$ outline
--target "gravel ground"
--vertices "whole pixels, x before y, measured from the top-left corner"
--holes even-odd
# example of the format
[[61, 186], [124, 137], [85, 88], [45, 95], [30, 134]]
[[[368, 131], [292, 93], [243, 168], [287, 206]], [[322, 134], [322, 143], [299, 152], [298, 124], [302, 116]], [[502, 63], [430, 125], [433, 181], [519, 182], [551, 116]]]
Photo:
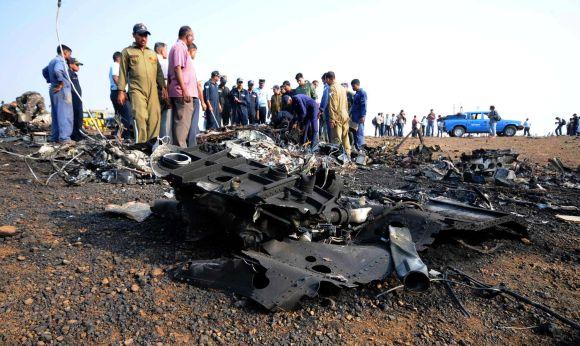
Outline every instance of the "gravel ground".
[[[396, 291], [379, 299], [374, 297], [386, 288], [399, 285], [395, 279], [361, 288], [343, 291], [337, 296], [305, 300], [301, 309], [291, 312], [267, 312], [253, 303], [231, 293], [196, 287], [170, 280], [166, 272], [178, 262], [190, 258], [214, 258], [228, 252], [220, 243], [183, 244], [169, 224], [153, 217], [141, 223], [105, 214], [104, 205], [111, 203], [123, 203], [134, 200], [148, 202], [161, 198], [170, 189], [168, 185], [126, 186], [91, 183], [81, 187], [71, 187], [54, 178], [49, 187], [34, 184], [23, 160], [0, 154], [0, 199], [4, 202], [0, 214], [0, 225], [16, 226], [18, 235], [0, 239], [0, 344], [165, 344], [188, 343], [219, 344], [301, 344], [305, 343], [408, 344], [579, 344], [579, 333], [536, 310], [507, 298], [482, 298], [467, 289], [456, 290], [472, 316], [464, 317], [452, 304], [443, 287], [435, 283], [426, 294], [412, 294]], [[490, 248], [499, 242], [503, 246], [493, 253], [484, 255], [464, 247], [451, 240], [438, 242], [420, 255], [430, 268], [439, 269], [452, 265], [489, 283], [506, 283], [509, 287], [580, 321], [579, 262], [579, 227], [556, 219], [550, 211], [507, 204], [501, 209], [523, 214], [530, 223], [530, 242], [513, 239], [486, 239], [482, 244]], [[346, 178], [348, 189], [365, 189], [369, 187], [402, 187], [406, 172], [399, 168], [382, 168], [374, 171], [360, 170]], [[548, 195], [559, 203], [579, 206], [580, 191], [549, 186]], [[47, 165], [33, 164], [35, 171], [46, 177], [51, 171]], [[492, 198], [498, 194], [517, 194], [522, 192], [491, 189]], [[464, 143], [453, 139], [448, 145], [463, 151]], [[528, 328], [546, 323], [553, 322], [551, 330]], [[12, 150], [26, 152], [22, 146], [4, 144]], [[577, 150], [577, 141], [572, 141], [563, 148]], [[421, 181], [427, 187], [436, 187], [433, 182]], [[562, 146], [559, 142], [554, 146], [556, 155]]]

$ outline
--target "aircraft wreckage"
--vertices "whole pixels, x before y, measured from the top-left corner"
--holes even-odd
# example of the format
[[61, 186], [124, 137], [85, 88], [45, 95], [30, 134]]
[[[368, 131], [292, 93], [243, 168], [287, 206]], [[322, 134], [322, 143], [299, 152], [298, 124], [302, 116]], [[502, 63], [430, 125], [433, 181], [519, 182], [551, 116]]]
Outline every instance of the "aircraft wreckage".
[[460, 236], [475, 232], [497, 233], [506, 232], [527, 238], [527, 226], [525, 221], [517, 215], [471, 206], [443, 198], [429, 198], [425, 201], [405, 199], [395, 193], [383, 192], [383, 198], [362, 203], [358, 199], [341, 196], [343, 185], [340, 173], [322, 165], [307, 172], [293, 173], [246, 158], [233, 156], [229, 149], [208, 153], [199, 148], [179, 149], [165, 145], [152, 155], [153, 170], [169, 182], [174, 189], [176, 200], [155, 205], [153, 211], [170, 210], [183, 222], [187, 240], [197, 240], [210, 235], [236, 240], [240, 250], [228, 258], [188, 261], [174, 271], [175, 278], [202, 286], [229, 290], [252, 299], [267, 309], [294, 309], [302, 297], [312, 297], [323, 291], [357, 287], [395, 274], [410, 291], [423, 291], [428, 289], [430, 281], [428, 270], [417, 253], [430, 245], [437, 237]]

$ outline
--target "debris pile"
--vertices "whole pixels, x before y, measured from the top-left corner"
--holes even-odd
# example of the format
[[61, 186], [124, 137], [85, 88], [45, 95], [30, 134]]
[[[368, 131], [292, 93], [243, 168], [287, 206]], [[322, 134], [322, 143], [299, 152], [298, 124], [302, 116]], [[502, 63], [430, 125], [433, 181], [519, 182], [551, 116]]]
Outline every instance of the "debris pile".
[[51, 176], [58, 173], [69, 185], [82, 185], [90, 181], [97, 180], [110, 183], [129, 184], [154, 182], [153, 173], [149, 163], [149, 156], [142, 150], [134, 149], [112, 141], [92, 139], [80, 142], [73, 146], [49, 144], [42, 145], [37, 152], [29, 157], [39, 160], [50, 162], [55, 171]]
[[[50, 113], [47, 113], [43, 97], [37, 92], [30, 91], [24, 93], [11, 103], [3, 104], [0, 108], [0, 142], [8, 142], [18, 140], [24, 135], [28, 134], [33, 135], [37, 132], [41, 132], [39, 136], [50, 130], [51, 120]], [[34, 138], [27, 138], [26, 139], [31, 140]]]
[[292, 173], [240, 156], [231, 155], [232, 148], [210, 154], [195, 147], [161, 155], [153, 167], [174, 187], [176, 200], [171, 214], [182, 222], [186, 231], [186, 239], [194, 241], [211, 236], [225, 237], [236, 242], [241, 251], [230, 258], [187, 262], [175, 271], [175, 277], [201, 285], [228, 289], [253, 299], [267, 309], [290, 309], [295, 307], [302, 296], [315, 296], [324, 288], [351, 288], [386, 278], [394, 273], [409, 290], [420, 291], [427, 289], [430, 281], [427, 269], [418, 255], [417, 250], [423, 250], [437, 238], [451, 236], [464, 237], [474, 232], [495, 234], [507, 231], [520, 237], [527, 237], [527, 226], [524, 220], [516, 215], [471, 206], [448, 199], [434, 198], [410, 200], [383, 190], [367, 196], [369, 200], [342, 196], [343, 181], [337, 171], [323, 166], [313, 167], [308, 171]]

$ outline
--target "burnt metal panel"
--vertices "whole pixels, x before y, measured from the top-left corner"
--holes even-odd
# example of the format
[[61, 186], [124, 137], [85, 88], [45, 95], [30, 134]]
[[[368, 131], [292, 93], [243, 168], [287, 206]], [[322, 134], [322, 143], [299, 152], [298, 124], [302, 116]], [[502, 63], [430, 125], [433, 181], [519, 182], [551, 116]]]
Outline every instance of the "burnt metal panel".
[[328, 275], [327, 276], [350, 285], [368, 283], [374, 280], [384, 279], [392, 272], [391, 257], [385, 245], [334, 245], [322, 243], [300, 242], [290, 240], [280, 241], [272, 240], [262, 245], [263, 249], [272, 257], [296, 267]]

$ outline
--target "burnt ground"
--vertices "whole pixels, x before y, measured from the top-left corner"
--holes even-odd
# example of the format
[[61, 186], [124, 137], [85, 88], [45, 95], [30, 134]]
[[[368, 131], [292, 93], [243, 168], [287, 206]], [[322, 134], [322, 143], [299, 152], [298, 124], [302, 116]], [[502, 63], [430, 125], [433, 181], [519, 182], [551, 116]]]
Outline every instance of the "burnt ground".
[[[226, 252], [219, 243], [183, 244], [165, 221], [153, 218], [140, 223], [103, 213], [107, 203], [121, 204], [133, 200], [148, 202], [161, 198], [170, 188], [164, 184], [126, 186], [92, 183], [79, 187], [68, 186], [57, 177], [47, 186], [36, 185], [22, 159], [0, 154], [0, 225], [16, 225], [19, 235], [0, 239], [0, 344], [98, 343], [105, 344], [245, 343], [276, 344], [320, 343], [393, 344], [578, 344], [580, 334], [544, 313], [506, 298], [482, 298], [469, 289], [457, 288], [458, 294], [472, 315], [466, 318], [452, 304], [442, 285], [435, 283], [426, 294], [412, 294], [398, 291], [377, 299], [376, 295], [398, 283], [395, 279], [363, 288], [343, 291], [337, 296], [305, 300], [301, 309], [291, 312], [268, 312], [234, 294], [172, 281], [166, 272], [178, 262], [190, 258], [215, 258]], [[492, 253], [482, 254], [467, 248], [450, 239], [436, 243], [420, 255], [430, 268], [441, 270], [450, 264], [488, 283], [506, 283], [509, 287], [580, 321], [579, 260], [579, 226], [555, 219], [555, 212], [511, 203], [500, 205], [495, 199], [498, 195], [519, 196], [536, 201], [553, 200], [561, 205], [579, 205], [580, 191], [547, 184], [546, 195], [528, 196], [522, 189], [489, 188], [492, 200], [500, 209], [523, 214], [530, 223], [530, 242], [514, 239], [486, 239], [472, 244], [493, 248], [498, 242], [502, 246]], [[349, 190], [364, 190], [370, 187], [404, 187], [410, 183], [404, 179], [415, 172], [392, 167], [382, 167], [377, 170], [359, 170], [345, 179]], [[543, 139], [538, 148], [548, 157], [562, 155], [569, 150], [577, 154], [565, 159], [568, 165], [578, 165], [578, 140]], [[445, 150], [470, 150], [471, 140], [445, 139]], [[526, 152], [531, 149], [524, 143], [540, 144], [539, 140], [517, 139], [512, 148]], [[52, 171], [46, 164], [32, 163], [36, 173], [45, 177]], [[427, 189], [441, 189], [441, 184], [419, 178], [418, 183]], [[1, 144], [5, 148], [23, 153], [31, 150], [17, 144]], [[552, 322], [554, 327], [547, 331], [532, 327]], [[547, 163], [541, 156], [527, 155], [541, 165]]]

